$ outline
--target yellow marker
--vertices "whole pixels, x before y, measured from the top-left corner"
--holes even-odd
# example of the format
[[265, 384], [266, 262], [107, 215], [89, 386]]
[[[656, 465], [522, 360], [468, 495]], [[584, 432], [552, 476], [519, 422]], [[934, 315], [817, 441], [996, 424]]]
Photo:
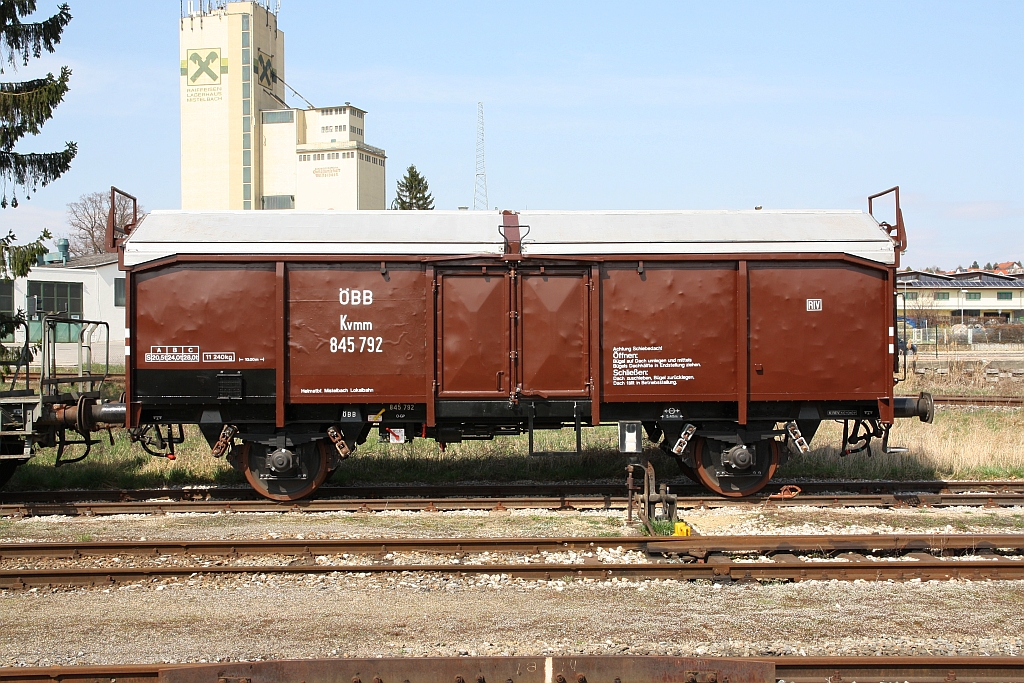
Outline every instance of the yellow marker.
[[383, 414], [385, 413], [386, 409], [383, 409], [375, 415], [370, 417], [369, 422], [381, 422]]
[[675, 522], [673, 536], [691, 536], [691, 529], [689, 525], [684, 522]]

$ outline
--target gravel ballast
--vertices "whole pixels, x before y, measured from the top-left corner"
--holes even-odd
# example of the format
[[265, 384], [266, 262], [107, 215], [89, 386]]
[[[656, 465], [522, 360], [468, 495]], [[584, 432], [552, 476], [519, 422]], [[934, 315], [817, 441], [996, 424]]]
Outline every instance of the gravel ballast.
[[622, 654], [737, 656], [768, 655], [1021, 655], [1024, 644], [1024, 582], [821, 582], [752, 586], [666, 581], [568, 581], [532, 582], [492, 576], [448, 579], [434, 575], [370, 577], [339, 573], [318, 577], [261, 575], [244, 579], [197, 577], [184, 581], [95, 590], [0, 592], [0, 666], [142, 663], [309, 657]]
[[[357, 558], [317, 558], [317, 563], [339, 564], [339, 571], [320, 575], [200, 575], [106, 588], [0, 591], [0, 666], [158, 663], [301, 657], [334, 657], [579, 654], [750, 655], [1024, 655], [1024, 582], [818, 582], [754, 585], [713, 585], [707, 582], [588, 580], [525, 581], [504, 576], [449, 577], [433, 574], [354, 575], [341, 566]], [[638, 535], [617, 511], [561, 512], [533, 510], [494, 515], [483, 512], [421, 513], [208, 514], [18, 519], [0, 520], [0, 539], [5, 542], [257, 538], [335, 538], [606, 535], [611, 550], [616, 536]], [[924, 533], [1024, 533], [1024, 509], [750, 509], [687, 511], [683, 516], [703, 534]], [[5, 567], [36, 565], [10, 559]], [[287, 558], [267, 557], [260, 562], [285, 563]], [[180, 557], [151, 561], [178, 564]], [[575, 562], [569, 555], [546, 560]], [[224, 562], [224, 558], [201, 558], [205, 562]]]

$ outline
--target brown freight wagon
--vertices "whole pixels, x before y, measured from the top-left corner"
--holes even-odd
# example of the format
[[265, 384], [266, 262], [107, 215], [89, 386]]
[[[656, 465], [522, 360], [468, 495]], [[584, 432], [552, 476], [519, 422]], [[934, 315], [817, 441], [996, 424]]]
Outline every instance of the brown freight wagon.
[[791, 447], [804, 448], [823, 419], [845, 420], [850, 430], [843, 447], [855, 451], [873, 437], [885, 437], [895, 417], [931, 417], [928, 401], [894, 401], [896, 266], [905, 238], [901, 221], [893, 228], [860, 211], [750, 211], [427, 212], [365, 211], [152, 212], [126, 235], [115, 235], [127, 274], [127, 420], [149, 450], [174, 447], [177, 423], [197, 423], [218, 456], [228, 451], [255, 489], [273, 499], [308, 496], [374, 429], [393, 443], [424, 437], [447, 443], [525, 433], [532, 431], [619, 423], [621, 450], [639, 452], [645, 437], [678, 458], [685, 470], [713, 491], [733, 496], [757, 492], [771, 477]]

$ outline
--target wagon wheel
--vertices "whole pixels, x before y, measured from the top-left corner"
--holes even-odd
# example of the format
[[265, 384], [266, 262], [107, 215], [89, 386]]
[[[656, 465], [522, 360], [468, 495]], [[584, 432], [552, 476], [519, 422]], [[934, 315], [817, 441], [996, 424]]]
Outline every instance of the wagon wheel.
[[780, 462], [780, 443], [773, 439], [759, 441], [753, 444], [747, 444], [746, 451], [730, 451], [736, 445], [704, 437], [698, 437], [693, 440], [692, 445], [696, 466], [694, 470], [698, 481], [707, 488], [721, 495], [729, 497], [741, 497], [753, 494], [761, 490], [775, 474]]
[[249, 484], [264, 497], [279, 501], [292, 501], [310, 496], [325, 480], [329, 473], [329, 456], [324, 440], [303, 444], [284, 454], [280, 453], [277, 448], [272, 448], [262, 444], [246, 441], [242, 443], [239, 464]]

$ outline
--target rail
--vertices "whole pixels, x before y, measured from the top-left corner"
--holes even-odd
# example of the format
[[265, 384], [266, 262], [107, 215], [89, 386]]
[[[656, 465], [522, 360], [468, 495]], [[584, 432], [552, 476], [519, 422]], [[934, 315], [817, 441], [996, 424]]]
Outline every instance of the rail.
[[457, 681], [532, 683], [652, 683], [708, 683], [715, 681], [734, 683], [774, 683], [780, 679], [792, 683], [855, 681], [864, 683], [899, 680], [919, 683], [960, 681], [1024, 683], [1024, 657], [773, 657], [739, 658], [571, 655], [555, 656], [355, 658], [229, 662], [213, 664], [153, 664], [129, 666], [41, 667], [0, 668], [0, 683], [95, 683], [102, 680], [124, 683], [320, 683], [379, 681], [383, 683], [449, 683]]

